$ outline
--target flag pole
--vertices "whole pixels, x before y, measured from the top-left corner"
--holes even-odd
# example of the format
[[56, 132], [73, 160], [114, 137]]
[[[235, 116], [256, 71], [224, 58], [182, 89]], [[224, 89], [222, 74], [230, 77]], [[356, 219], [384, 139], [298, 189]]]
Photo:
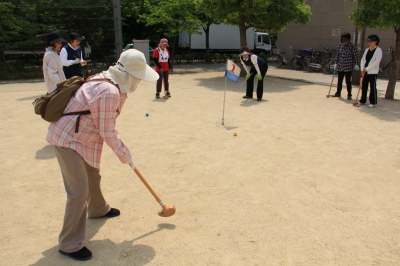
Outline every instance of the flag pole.
[[225, 82], [224, 97], [223, 108], [222, 121], [222, 125], [224, 125], [224, 119], [225, 105], [226, 93], [226, 89], [227, 77], [225, 77]]

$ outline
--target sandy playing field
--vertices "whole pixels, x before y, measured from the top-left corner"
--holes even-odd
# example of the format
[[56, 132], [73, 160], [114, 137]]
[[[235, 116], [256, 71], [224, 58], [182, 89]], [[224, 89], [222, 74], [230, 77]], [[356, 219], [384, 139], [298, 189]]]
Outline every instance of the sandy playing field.
[[177, 205], [177, 213], [169, 218], [158, 217], [158, 204], [131, 169], [121, 163], [107, 146], [102, 157], [103, 192], [110, 205], [121, 210], [121, 216], [111, 219], [88, 219], [85, 245], [94, 252], [92, 260], [80, 264], [58, 253], [57, 238], [62, 225], [66, 197], [58, 164], [51, 147], [45, 140], [48, 124], [33, 113], [32, 101], [45, 92], [44, 82], [0, 84], [1, 103], [0, 107], [1, 161], [0, 265], [263, 265], [400, 265], [400, 101], [379, 99], [377, 108], [356, 108], [347, 100], [326, 98], [327, 86], [266, 77], [264, 101], [243, 100], [244, 86], [238, 91], [239, 83], [227, 82], [226, 121], [235, 124], [224, 127], [215, 125], [222, 115], [224, 80], [222, 71], [181, 70], [170, 76], [172, 99], [154, 99], [155, 83], [142, 82], [136, 92], [129, 96], [118, 122], [117, 128], [123, 141], [132, 151], [136, 165], [165, 203]]

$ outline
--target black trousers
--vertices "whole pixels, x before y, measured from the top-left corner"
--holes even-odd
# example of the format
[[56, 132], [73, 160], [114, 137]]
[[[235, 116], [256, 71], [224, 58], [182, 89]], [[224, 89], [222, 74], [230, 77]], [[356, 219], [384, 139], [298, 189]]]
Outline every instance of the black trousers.
[[360, 101], [360, 103], [366, 103], [368, 90], [368, 84], [370, 87], [370, 93], [369, 98], [370, 104], [376, 105], [377, 103], [377, 90], [376, 88], [377, 74], [366, 74], [363, 81], [362, 86], [362, 93]]
[[162, 82], [164, 79], [164, 89], [166, 92], [169, 91], [169, 84], [168, 77], [169, 73], [168, 71], [165, 71], [161, 72], [157, 72], [159, 75], [159, 79], [157, 80], [156, 91], [156, 92], [160, 93], [162, 88]]
[[[257, 74], [257, 72], [255, 68], [251, 68], [250, 72], [251, 76], [250, 77], [247, 81], [246, 96], [252, 97], [253, 96], [254, 84], [254, 79]], [[262, 98], [263, 94], [263, 84], [264, 76], [265, 76], [268, 69], [268, 67], [260, 67], [260, 71], [261, 73], [262, 79], [258, 81], [257, 86], [257, 98], [260, 99]]]
[[352, 88], [351, 79], [353, 71], [344, 72], [340, 71], [338, 71], [338, 79], [337, 90], [336, 95], [342, 96], [341, 95], [342, 87], [344, 76], [345, 78], [347, 87], [348, 97], [352, 96]]

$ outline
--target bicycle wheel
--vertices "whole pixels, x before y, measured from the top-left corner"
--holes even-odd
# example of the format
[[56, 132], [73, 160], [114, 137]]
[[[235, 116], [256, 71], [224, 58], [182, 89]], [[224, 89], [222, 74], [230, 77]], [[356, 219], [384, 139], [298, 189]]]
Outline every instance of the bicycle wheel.
[[324, 59], [321, 64], [321, 68], [324, 73], [329, 74], [330, 72], [328, 65], [329, 64], [329, 60], [332, 60], [329, 58], [325, 59]]
[[[389, 76], [390, 78], [391, 74], [393, 64], [391, 65], [390, 65], [388, 69]], [[400, 67], [399, 70], [397, 80], [400, 80]]]
[[301, 58], [300, 60], [297, 56], [296, 58], [294, 58], [291, 65], [292, 65], [293, 69], [298, 70], [300, 70], [303, 66], [302, 62], [301, 64]]
[[311, 71], [316, 72], [318, 72], [322, 71], [322, 65], [320, 59], [316, 58], [311, 58], [311, 60], [309, 64]]
[[283, 63], [283, 59], [281, 55], [279, 55], [275, 54], [276, 55], [272, 55], [270, 58], [271, 61], [274, 67], [279, 68], [281, 67]]
[[334, 58], [329, 62], [328, 67], [331, 75], [332, 74], [334, 73], [334, 66], [336, 63], [336, 58]]
[[311, 71], [310, 64], [310, 63], [312, 59], [312, 57], [308, 56], [304, 58], [303, 61], [304, 62], [303, 66], [305, 70], [309, 72]]

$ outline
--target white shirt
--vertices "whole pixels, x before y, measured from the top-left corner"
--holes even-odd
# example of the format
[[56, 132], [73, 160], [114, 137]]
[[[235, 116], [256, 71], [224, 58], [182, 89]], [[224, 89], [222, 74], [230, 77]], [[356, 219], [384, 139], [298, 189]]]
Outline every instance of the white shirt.
[[[257, 74], [261, 74], [258, 64], [257, 57], [257, 55], [252, 55], [251, 54], [250, 59], [254, 66], [257, 72]], [[246, 65], [243, 61], [242, 59], [241, 62], [244, 68], [248, 75], [250, 72], [250, 67]]]
[[59, 82], [66, 80], [62, 67], [62, 64], [60, 56], [58, 55], [56, 51], [54, 51], [52, 47], [47, 47], [43, 59], [43, 67], [42, 65], [44, 78], [48, 93], [50, 93], [56, 88], [56, 84]]
[[[77, 64], [75, 60], [68, 60], [68, 54], [64, 46], [61, 50], [60, 55], [63, 67], [64, 66], [69, 66], [75, 64]], [[79, 46], [75, 48], [69, 43], [68, 44], [71, 49], [76, 50]], [[83, 53], [81, 53], [81, 61], [84, 61], [82, 55], [83, 57]]]
[[380, 47], [376, 47], [376, 49], [367, 67], [365, 67], [365, 66], [366, 60], [366, 56], [368, 52], [369, 48], [366, 49], [361, 60], [361, 71], [365, 70], [364, 69], [364, 67], [367, 72], [367, 74], [378, 74], [379, 72], [379, 65], [382, 58], [382, 50]]

